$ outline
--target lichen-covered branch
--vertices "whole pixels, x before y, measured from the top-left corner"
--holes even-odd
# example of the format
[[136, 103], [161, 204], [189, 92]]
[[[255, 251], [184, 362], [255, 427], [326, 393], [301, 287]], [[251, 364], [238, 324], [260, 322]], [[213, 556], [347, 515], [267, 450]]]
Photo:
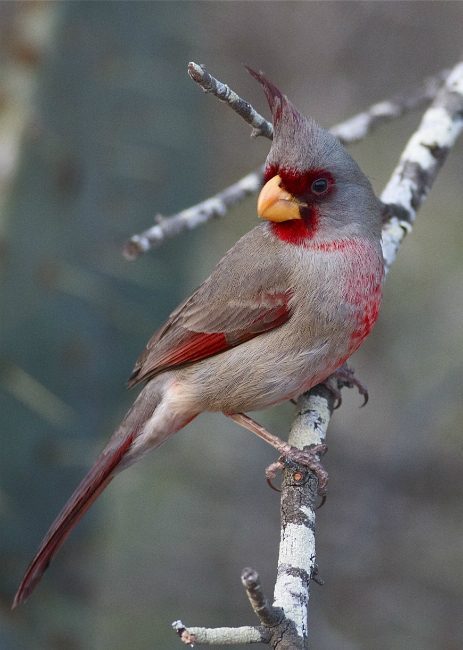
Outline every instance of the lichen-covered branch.
[[184, 644], [194, 647], [196, 645], [222, 645], [239, 644], [246, 645], [256, 643], [270, 643], [272, 636], [272, 630], [281, 623], [284, 618], [284, 611], [270, 604], [263, 591], [258, 573], [253, 569], [247, 568], [242, 571], [241, 580], [252, 608], [260, 622], [261, 626], [246, 626], [235, 628], [217, 628], [187, 627], [179, 620], [171, 624]]
[[187, 627], [179, 620], [172, 623], [172, 627], [177, 633], [183, 643], [192, 647], [199, 645], [248, 645], [258, 643], [269, 643], [270, 633], [267, 628], [260, 628], [257, 626], [247, 626], [232, 628], [225, 627], [221, 628]]
[[399, 247], [406, 234], [410, 232], [418, 210], [426, 198], [433, 183], [450, 150], [463, 129], [463, 61], [453, 68], [429, 109], [425, 112], [418, 128], [409, 140], [391, 177], [380, 198], [388, 209], [389, 217], [383, 228], [383, 256], [388, 270], [394, 261]]
[[[229, 637], [234, 639], [233, 643], [254, 643], [259, 634], [260, 641], [280, 650], [307, 650], [309, 637], [308, 608], [311, 580], [318, 582], [315, 546], [315, 505], [317, 494], [317, 482], [314, 476], [301, 467], [285, 469], [281, 502], [281, 534], [277, 576], [274, 593], [274, 602], [269, 611], [281, 611], [285, 614], [280, 622], [272, 626], [267, 624], [246, 628], [253, 636], [253, 641], [237, 640], [239, 628], [229, 630]], [[463, 129], [463, 62], [453, 68], [429, 109], [425, 113], [417, 130], [410, 139], [381, 197], [386, 206], [388, 214], [383, 229], [383, 252], [387, 270], [392, 265], [405, 235], [410, 232], [418, 210], [423, 203], [447, 155]], [[289, 443], [300, 448], [324, 442], [333, 408], [333, 397], [324, 387], [318, 386], [298, 399], [298, 413], [290, 431]], [[190, 638], [190, 642], [210, 644], [213, 631], [190, 627], [187, 632], [203, 631], [205, 636]], [[224, 645], [230, 643], [226, 638], [220, 641], [215, 638], [214, 643]]]
[[[281, 532], [277, 574], [274, 592], [274, 601], [271, 605], [265, 596], [257, 572], [248, 568], [243, 570], [241, 578], [253, 610], [261, 625], [232, 628], [215, 628], [187, 627], [179, 620], [172, 624], [185, 645], [219, 645], [265, 643], [279, 650], [305, 650], [308, 642], [308, 605], [311, 580], [321, 583], [315, 560], [315, 509], [318, 496], [317, 478], [304, 467], [287, 467], [284, 473], [281, 498]], [[304, 449], [324, 443], [335, 397], [323, 386], [318, 386], [299, 398], [296, 417], [291, 428], [288, 441], [292, 446]]]
[[[165, 240], [203, 224], [214, 218], [225, 216], [232, 207], [258, 191], [262, 183], [263, 167], [260, 167], [217, 194], [172, 216], [166, 217], [159, 215], [155, 216], [155, 224], [141, 233], [132, 236], [125, 244], [123, 250], [124, 256], [129, 260], [134, 260], [140, 255], [162, 244]], [[425, 80], [417, 89], [407, 94], [398, 95], [392, 99], [376, 103], [366, 110], [333, 127], [331, 131], [345, 144], [360, 140], [381, 123], [394, 119], [420, 106], [433, 99], [448, 71], [443, 71], [438, 74]], [[253, 135], [259, 134], [271, 139], [274, 128], [247, 102], [240, 97], [225, 84], [214, 77], [201, 65], [191, 62], [188, 66], [188, 72], [191, 78], [207, 92], [212, 94], [229, 105], [249, 124], [253, 127]]]
[[[308, 607], [311, 581], [317, 572], [315, 541], [315, 510], [318, 498], [317, 487], [317, 480], [313, 474], [300, 467], [285, 470], [281, 497], [281, 528], [277, 575], [274, 593], [274, 606], [283, 609], [286, 626], [277, 650], [303, 650], [307, 647], [309, 634], [308, 621]], [[324, 386], [317, 386], [308, 393], [302, 395], [297, 402], [297, 414], [290, 431], [288, 442], [292, 445], [301, 449], [324, 443], [328, 426], [333, 409], [334, 397]]]

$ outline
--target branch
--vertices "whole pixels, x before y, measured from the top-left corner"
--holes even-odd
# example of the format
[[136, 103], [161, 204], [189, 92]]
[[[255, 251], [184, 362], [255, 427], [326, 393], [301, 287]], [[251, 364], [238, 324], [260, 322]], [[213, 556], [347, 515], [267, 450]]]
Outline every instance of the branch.
[[254, 612], [259, 619], [262, 625], [268, 627], [273, 627], [281, 623], [284, 617], [284, 611], [280, 608], [270, 604], [263, 591], [258, 573], [253, 568], [247, 568], [242, 571], [241, 581], [246, 590], [249, 601]]
[[219, 645], [265, 643], [269, 643], [273, 634], [270, 629], [280, 624], [284, 617], [284, 612], [279, 608], [272, 606], [264, 595], [260, 579], [256, 571], [250, 568], [245, 568], [242, 573], [241, 580], [246, 591], [252, 608], [262, 625], [258, 626], [247, 626], [236, 628], [206, 628], [198, 627], [186, 628], [180, 620], [173, 622], [172, 626], [180, 637], [183, 643], [192, 647], [196, 645], [209, 645], [214, 644]]
[[163, 243], [166, 239], [171, 238], [186, 230], [191, 230], [213, 218], [226, 216], [229, 208], [257, 192], [261, 186], [262, 182], [263, 167], [261, 167], [214, 196], [196, 205], [181, 211], [175, 215], [167, 218], [160, 215], [155, 216], [156, 224], [138, 235], [133, 235], [123, 248], [123, 255], [130, 261], [135, 260], [138, 256]]
[[188, 75], [207, 93], [211, 93], [221, 101], [226, 103], [249, 124], [253, 127], [252, 133], [252, 137], [256, 137], [261, 135], [270, 139], [273, 139], [273, 125], [269, 122], [254, 109], [251, 104], [244, 100], [227, 85], [218, 80], [207, 72], [204, 65], [191, 62], [188, 65]]
[[[281, 531], [277, 575], [274, 593], [274, 606], [281, 607], [285, 615], [286, 630], [279, 630], [280, 639], [277, 650], [305, 650], [308, 642], [308, 607], [311, 581], [317, 574], [315, 543], [315, 505], [318, 499], [317, 491], [318, 481], [312, 473], [301, 467], [285, 469], [281, 499]], [[308, 393], [302, 395], [297, 402], [297, 415], [292, 425], [288, 440], [289, 444], [302, 449], [325, 442], [328, 425], [333, 411], [334, 396], [323, 386], [317, 386]]]
[[[433, 76], [427, 78], [415, 89], [406, 93], [400, 93], [389, 99], [374, 104], [364, 111], [331, 128], [331, 132], [344, 144], [352, 143], [363, 139], [373, 128], [381, 123], [395, 119], [427, 103], [433, 99], [450, 71], [446, 69]], [[221, 101], [228, 103], [233, 110], [249, 124], [253, 127], [252, 136], [262, 135], [272, 140], [273, 135], [273, 126], [250, 105], [225, 84], [208, 73], [204, 65], [191, 62], [188, 66], [188, 74], [205, 92], [213, 94]]]
[[245, 645], [257, 643], [268, 643], [270, 634], [265, 628], [261, 629], [257, 627], [250, 626], [246, 626], [235, 628], [212, 628], [192, 627], [188, 628], [179, 620], [172, 623], [172, 627], [177, 633], [183, 643], [192, 647], [199, 645], [230, 645], [241, 644]]
[[418, 210], [425, 200], [439, 171], [463, 128], [463, 61], [453, 68], [429, 109], [425, 113], [417, 130], [409, 140], [391, 177], [380, 198], [387, 207], [388, 219], [383, 228], [382, 238], [383, 252], [387, 272], [395, 259], [400, 245], [406, 234], [410, 232]]
[[[158, 214], [155, 218], [155, 225], [140, 233], [132, 236], [124, 245], [123, 253], [127, 260], [134, 260], [140, 255], [162, 244], [165, 240], [175, 236], [186, 230], [190, 230], [214, 218], [225, 216], [230, 208], [258, 191], [262, 183], [263, 166], [244, 177], [229, 187], [210, 198], [169, 217], [164, 217]], [[410, 111], [423, 105], [433, 98], [448, 72], [447, 70], [427, 79], [414, 91], [408, 95], [397, 95], [393, 99], [376, 103], [366, 110], [333, 127], [331, 131], [345, 144], [352, 143], [364, 138], [371, 130], [380, 124], [399, 117]], [[262, 135], [272, 138], [273, 128], [249, 103], [242, 99], [225, 84], [208, 73], [204, 66], [189, 62], [188, 71], [190, 76], [204, 91], [215, 95], [218, 99], [227, 103], [249, 124], [253, 127], [252, 135]]]
[[398, 118], [429, 103], [435, 96], [450, 72], [447, 68], [434, 75], [427, 78], [418, 86], [409, 93], [400, 93], [388, 100], [384, 100], [374, 104], [363, 112], [348, 119], [331, 129], [331, 133], [338, 137], [343, 144], [349, 144], [362, 140], [376, 127], [381, 124]]
[[[186, 627], [180, 620], [172, 624], [183, 642], [192, 647], [196, 645], [219, 645], [265, 643], [279, 650], [305, 650], [308, 638], [307, 618], [310, 580], [321, 583], [315, 561], [315, 504], [317, 500], [317, 479], [306, 468], [290, 467], [284, 473], [281, 500], [281, 532], [277, 574], [274, 592], [274, 604], [270, 604], [264, 594], [257, 572], [251, 568], [244, 569], [241, 578], [253, 610], [261, 625], [232, 628], [218, 628]], [[324, 443], [335, 397], [323, 386], [318, 386], [298, 399], [298, 412], [292, 425], [288, 440], [289, 444], [302, 449]]]
[[[388, 218], [383, 228], [383, 251], [386, 269], [390, 269], [405, 235], [410, 232], [418, 210], [424, 202], [447, 155], [463, 129], [463, 63], [459, 63], [453, 69], [430, 107], [425, 113], [417, 130], [410, 139], [381, 197], [387, 208]], [[315, 546], [315, 503], [317, 491], [316, 478], [301, 467], [285, 470], [281, 502], [281, 534], [277, 576], [272, 611], [282, 609], [285, 617], [274, 627], [267, 624], [252, 629], [254, 635], [261, 634], [261, 641], [281, 650], [306, 650], [308, 646], [308, 631], [307, 618], [311, 579], [318, 582]], [[317, 386], [298, 399], [298, 413], [291, 429], [289, 443], [300, 448], [324, 442], [333, 408], [333, 396], [322, 386]], [[237, 639], [233, 627], [229, 632], [231, 638]], [[207, 636], [201, 637], [201, 643], [209, 643]], [[204, 628], [189, 628], [191, 632]], [[227, 644], [228, 640], [218, 642], [214, 643]], [[199, 636], [192, 641], [199, 643]], [[243, 640], [232, 642], [248, 643]]]

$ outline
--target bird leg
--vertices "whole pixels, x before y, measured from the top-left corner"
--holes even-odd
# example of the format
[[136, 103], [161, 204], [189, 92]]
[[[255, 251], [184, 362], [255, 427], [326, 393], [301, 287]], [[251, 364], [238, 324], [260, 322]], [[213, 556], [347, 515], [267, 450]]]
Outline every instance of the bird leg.
[[332, 394], [335, 400], [334, 408], [336, 409], [341, 406], [342, 400], [341, 390], [343, 387], [352, 388], [356, 388], [364, 400], [361, 408], [367, 404], [369, 397], [367, 388], [363, 385], [361, 381], [356, 378], [354, 374], [354, 370], [346, 363], [344, 363], [322, 383]]
[[243, 413], [227, 415], [233, 420], [241, 426], [247, 429], [255, 434], [273, 447], [279, 452], [280, 456], [278, 460], [270, 465], [266, 470], [266, 477], [271, 487], [273, 487], [270, 482], [276, 475], [280, 471], [289, 463], [295, 463], [303, 466], [315, 474], [318, 480], [318, 494], [324, 497], [326, 494], [326, 488], [328, 480], [328, 474], [319, 460], [319, 456], [327, 452], [327, 446], [324, 444], [313, 445], [308, 450], [302, 450], [293, 446], [267, 431], [264, 427], [248, 416]]

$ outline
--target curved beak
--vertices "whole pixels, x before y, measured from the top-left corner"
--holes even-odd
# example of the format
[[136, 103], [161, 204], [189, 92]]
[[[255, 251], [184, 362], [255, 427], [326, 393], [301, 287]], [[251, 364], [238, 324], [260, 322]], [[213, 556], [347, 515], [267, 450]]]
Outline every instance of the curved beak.
[[259, 195], [257, 205], [257, 212], [259, 217], [263, 219], [275, 222], [281, 222], [294, 219], [301, 219], [300, 208], [304, 204], [299, 201], [291, 194], [280, 187], [281, 181], [281, 177], [276, 175], [267, 182], [262, 189]]

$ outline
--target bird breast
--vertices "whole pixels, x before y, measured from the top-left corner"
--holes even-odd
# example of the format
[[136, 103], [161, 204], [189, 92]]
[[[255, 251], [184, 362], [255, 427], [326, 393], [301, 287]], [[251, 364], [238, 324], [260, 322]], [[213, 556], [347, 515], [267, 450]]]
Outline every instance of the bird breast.
[[293, 294], [289, 304], [292, 314], [286, 323], [224, 352], [184, 369], [188, 376], [188, 385], [205, 410], [235, 412], [260, 409], [296, 396], [323, 380], [338, 368], [359, 346], [371, 329], [377, 317], [380, 303], [383, 265], [380, 249], [366, 241], [356, 240], [330, 251], [294, 249], [291, 253], [292, 259], [286, 258], [286, 263], [290, 262], [292, 270], [290, 274]]

